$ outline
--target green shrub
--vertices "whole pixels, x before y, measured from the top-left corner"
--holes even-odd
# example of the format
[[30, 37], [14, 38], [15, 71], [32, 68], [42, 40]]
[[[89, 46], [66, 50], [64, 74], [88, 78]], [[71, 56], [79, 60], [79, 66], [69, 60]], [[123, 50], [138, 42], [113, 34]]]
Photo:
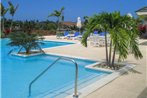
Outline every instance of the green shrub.
[[25, 54], [30, 54], [31, 53], [31, 49], [40, 49], [42, 51], [41, 47], [40, 46], [41, 43], [40, 40], [43, 40], [43, 37], [39, 36], [36, 34], [30, 34], [22, 32], [13, 32], [8, 36], [10, 39], [10, 43], [7, 44], [11, 46], [16, 46], [21, 47], [25, 49]]

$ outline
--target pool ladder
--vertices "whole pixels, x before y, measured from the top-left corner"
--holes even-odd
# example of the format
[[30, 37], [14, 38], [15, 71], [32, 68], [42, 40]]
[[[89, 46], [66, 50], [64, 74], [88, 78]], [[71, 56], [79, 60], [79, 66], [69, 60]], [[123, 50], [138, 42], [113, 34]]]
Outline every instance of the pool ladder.
[[75, 65], [75, 80], [74, 89], [74, 93], [73, 98], [78, 98], [77, 84], [78, 82], [78, 65], [75, 60], [74, 60], [70, 58], [62, 57], [60, 57], [56, 60], [44, 70], [35, 78], [30, 82], [29, 86], [28, 97], [31, 97], [31, 92], [32, 94], [31, 88], [32, 90], [32, 84], [36, 81], [46, 72], [57, 62], [60, 60], [64, 60], [73, 62]]

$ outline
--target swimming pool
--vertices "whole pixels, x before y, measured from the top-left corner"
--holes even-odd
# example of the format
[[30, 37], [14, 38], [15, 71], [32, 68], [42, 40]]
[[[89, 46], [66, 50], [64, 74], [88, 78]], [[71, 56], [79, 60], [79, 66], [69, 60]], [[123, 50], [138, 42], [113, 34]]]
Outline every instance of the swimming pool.
[[[35, 56], [25, 58], [9, 55], [7, 54], [8, 52], [12, 47], [6, 45], [8, 42], [7, 38], [6, 40], [1, 40], [1, 59], [2, 79], [2, 98], [27, 98], [28, 94], [28, 87], [30, 82], [41, 72], [49, 65], [55, 61], [56, 59], [60, 57], [61, 56], [50, 55], [46, 54]], [[61, 60], [58, 62], [37, 81], [32, 85], [32, 98], [43, 98], [46, 96], [50, 96], [50, 98], [63, 98], [68, 95], [63, 92], [67, 92], [71, 94], [73, 93], [73, 89], [75, 73], [75, 66], [71, 62], [63, 60]], [[100, 71], [96, 71], [84, 68], [88, 65], [95, 63], [95, 61], [72, 58], [77, 62], [79, 69], [79, 85], [79, 89], [80, 89], [91, 83], [96, 80], [100, 79], [110, 74], [109, 72]], [[58, 43], [56, 42], [50, 41], [46, 41], [45, 45], [41, 47], [45, 48], [59, 46], [64, 45], [71, 44], [73, 43], [64, 43], [60, 42], [60, 45], [54, 45]]]

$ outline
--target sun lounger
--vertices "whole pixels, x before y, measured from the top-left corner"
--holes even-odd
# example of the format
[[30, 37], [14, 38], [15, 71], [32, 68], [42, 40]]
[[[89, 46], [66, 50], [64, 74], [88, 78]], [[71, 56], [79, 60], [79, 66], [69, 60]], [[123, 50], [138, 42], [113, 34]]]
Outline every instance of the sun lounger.
[[82, 38], [82, 34], [81, 36], [80, 32], [75, 32], [74, 34], [70, 34], [68, 35], [69, 39], [71, 39], [76, 40], [76, 39], [80, 40]]
[[98, 31], [94, 31], [93, 33], [94, 35], [98, 35]]
[[82, 37], [82, 35], [80, 35], [80, 32], [75, 32], [74, 35], [73, 39], [76, 40], [77, 39], [81, 39]]
[[90, 44], [95, 47], [104, 46], [105, 46], [105, 37], [104, 36], [94, 35], [90, 37]]
[[64, 34], [64, 38], [63, 36], [64, 39], [69, 38], [68, 34], [69, 36], [69, 31], [65, 31]]
[[[105, 32], [101, 32], [99, 35], [96, 31], [90, 36], [90, 44], [94, 46], [105, 46]], [[106, 31], [107, 37], [107, 44], [109, 47], [110, 43], [110, 36]]]

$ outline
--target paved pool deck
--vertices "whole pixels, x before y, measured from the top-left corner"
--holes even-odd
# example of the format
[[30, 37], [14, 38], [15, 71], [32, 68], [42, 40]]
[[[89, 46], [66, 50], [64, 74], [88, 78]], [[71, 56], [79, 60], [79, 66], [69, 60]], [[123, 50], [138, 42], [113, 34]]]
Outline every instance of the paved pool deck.
[[[147, 40], [140, 39], [139, 41], [140, 45], [139, 46], [141, 51], [143, 55], [143, 59], [139, 60], [137, 60], [131, 55], [129, 55], [127, 59], [123, 62], [125, 62], [137, 65], [126, 73], [118, 78], [114, 80], [108, 84], [98, 89], [87, 96], [84, 98], [147, 98]], [[80, 44], [80, 41], [76, 40], [58, 39], [57, 40], [55, 36], [46, 36], [45, 38], [48, 40], [62, 41], [73, 42], [78, 43], [69, 46], [57, 47], [58, 48], [46, 49], [45, 52], [48, 53], [53, 53], [65, 55], [69, 55], [82, 57], [89, 58], [96, 60], [104, 60], [105, 58], [105, 48], [103, 47], [96, 47], [90, 46], [90, 45], [86, 48]]]

